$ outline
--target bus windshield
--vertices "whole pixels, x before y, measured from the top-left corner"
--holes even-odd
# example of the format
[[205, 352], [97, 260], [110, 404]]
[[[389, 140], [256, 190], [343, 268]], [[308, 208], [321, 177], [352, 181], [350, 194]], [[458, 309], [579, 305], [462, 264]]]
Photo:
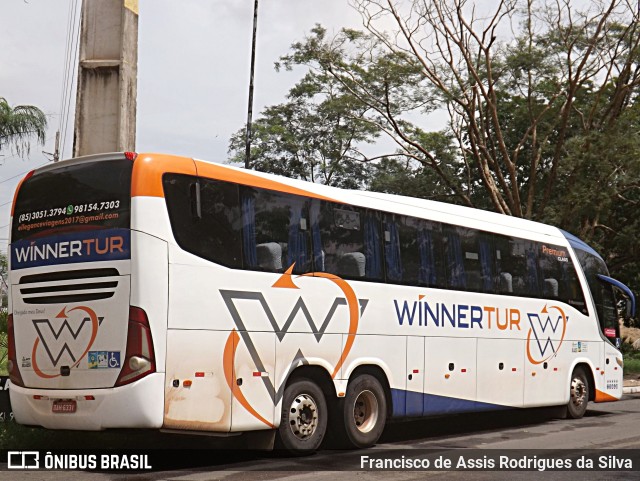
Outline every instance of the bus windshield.
[[615, 341], [619, 337], [619, 327], [614, 290], [611, 284], [606, 283], [599, 279], [598, 275], [609, 276], [608, 270], [604, 261], [599, 256], [575, 246], [574, 246], [579, 262], [585, 274], [595, 304], [597, 315], [601, 330], [608, 339]]

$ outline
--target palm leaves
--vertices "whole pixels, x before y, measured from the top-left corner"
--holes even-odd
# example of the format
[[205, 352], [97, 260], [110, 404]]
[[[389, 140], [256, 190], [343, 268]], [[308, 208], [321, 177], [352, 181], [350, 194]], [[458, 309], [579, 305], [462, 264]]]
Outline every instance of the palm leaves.
[[39, 108], [29, 105], [20, 105], [12, 108], [8, 103], [5, 98], [0, 97], [0, 152], [7, 146], [14, 152], [21, 156], [30, 152], [30, 142], [34, 137], [40, 145], [44, 144], [47, 124], [47, 120], [45, 114]]

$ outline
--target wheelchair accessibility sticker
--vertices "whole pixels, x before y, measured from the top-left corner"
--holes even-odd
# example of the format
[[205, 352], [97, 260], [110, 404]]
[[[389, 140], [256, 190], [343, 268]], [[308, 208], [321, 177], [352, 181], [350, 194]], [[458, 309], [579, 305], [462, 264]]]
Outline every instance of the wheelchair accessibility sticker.
[[120, 351], [88, 351], [88, 368], [90, 369], [121, 368], [120, 359]]

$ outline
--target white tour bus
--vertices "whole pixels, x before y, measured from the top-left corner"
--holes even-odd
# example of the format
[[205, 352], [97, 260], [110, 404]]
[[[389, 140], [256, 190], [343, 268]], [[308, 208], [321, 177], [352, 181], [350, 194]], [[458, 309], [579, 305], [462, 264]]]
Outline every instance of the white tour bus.
[[609, 277], [604, 261], [593, 249], [572, 235], [550, 226], [493, 213], [414, 198], [339, 189], [182, 157], [153, 154], [115, 153], [72, 159], [29, 172], [16, 191], [12, 213], [10, 256], [9, 374], [12, 407], [18, 423], [56, 429], [156, 428], [171, 431], [227, 434], [254, 432], [288, 450], [316, 450], [328, 430], [352, 447], [375, 444], [388, 420], [457, 412], [565, 405], [569, 417], [582, 417], [589, 401], [612, 401], [622, 397], [622, 372], [616, 294], [626, 296], [630, 312], [635, 302], [629, 288]]

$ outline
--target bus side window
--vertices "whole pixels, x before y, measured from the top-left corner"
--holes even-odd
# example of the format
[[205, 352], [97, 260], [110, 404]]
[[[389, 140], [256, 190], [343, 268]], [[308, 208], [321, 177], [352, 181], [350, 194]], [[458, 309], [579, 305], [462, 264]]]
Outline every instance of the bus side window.
[[[530, 297], [541, 297], [541, 292], [537, 264], [536, 244], [532, 242], [522, 239], [500, 236], [496, 236], [494, 240], [497, 246], [496, 253], [496, 258], [499, 273], [499, 293]], [[498, 252], [500, 257], [497, 260]]]
[[586, 305], [573, 263], [566, 247], [543, 244], [539, 244], [539, 268], [541, 276], [544, 280], [545, 287], [543, 296], [558, 299], [571, 305], [585, 313]]
[[[163, 185], [172, 231], [179, 246], [190, 253], [225, 266], [238, 268], [242, 266], [241, 233], [241, 220], [237, 186], [229, 183], [178, 174], [164, 174]], [[191, 195], [193, 191], [192, 186], [197, 180], [200, 184], [201, 219], [190, 215], [192, 203]]]
[[466, 289], [475, 292], [493, 292], [495, 280], [495, 262], [493, 248], [493, 243], [490, 236], [486, 233], [472, 229], [462, 228], [457, 228], [462, 243], [464, 272], [466, 277]]
[[510, 238], [506, 237], [506, 236], [494, 234], [493, 236], [493, 245], [496, 273], [496, 280], [495, 293], [500, 294], [505, 294], [509, 295], [514, 293], [514, 282], [515, 280], [510, 261]]
[[588, 314], [584, 294], [577, 275], [576, 269], [570, 258], [569, 262], [561, 264], [562, 278], [562, 282], [565, 286], [565, 290], [563, 293], [563, 300], [585, 314]]
[[364, 240], [365, 276], [367, 280], [383, 280], [383, 260], [382, 239], [380, 215], [376, 211], [366, 210], [364, 218]]
[[257, 188], [241, 187], [243, 227], [242, 242], [244, 253], [244, 268], [274, 272], [282, 272], [294, 264], [294, 273], [304, 273], [309, 271], [311, 265], [310, 250], [310, 237], [307, 229], [308, 201], [305, 197], [298, 196]]
[[384, 233], [384, 248], [386, 271], [386, 277], [388, 282], [435, 287], [444, 287], [442, 257], [440, 253], [441, 235], [441, 226], [437, 223], [420, 219], [387, 213], [384, 217], [383, 225]]
[[313, 242], [313, 254], [315, 270], [332, 273], [345, 278], [356, 278], [375, 280], [382, 280], [383, 276], [382, 259], [382, 245], [380, 221], [377, 213], [360, 208], [328, 202], [313, 200], [310, 210], [311, 228], [311, 235]]
[[466, 289], [467, 285], [467, 278], [465, 270], [464, 257], [461, 239], [462, 229], [452, 226], [446, 226], [443, 230], [444, 250], [445, 254], [446, 266], [447, 286], [453, 288]]
[[[386, 272], [386, 277], [387, 281], [412, 283], [417, 281], [417, 275], [414, 275], [414, 271], [413, 267], [419, 265], [417, 258], [417, 245], [415, 233], [412, 237], [408, 228], [401, 232], [400, 222], [403, 220], [400, 216], [392, 214], [385, 214], [383, 223], [384, 233], [384, 248]], [[410, 257], [412, 261], [409, 265], [409, 271], [403, 267], [406, 257]], [[406, 243], [404, 233], [410, 241]], [[410, 248], [415, 244], [415, 249]]]
[[320, 245], [314, 245], [314, 254], [316, 258], [323, 256], [323, 271], [347, 278], [363, 278], [366, 270], [364, 251], [364, 240], [361, 210], [345, 205], [341, 205], [320, 201], [319, 218], [315, 219], [312, 229], [316, 230], [317, 235], [313, 235], [314, 242], [319, 241]]

